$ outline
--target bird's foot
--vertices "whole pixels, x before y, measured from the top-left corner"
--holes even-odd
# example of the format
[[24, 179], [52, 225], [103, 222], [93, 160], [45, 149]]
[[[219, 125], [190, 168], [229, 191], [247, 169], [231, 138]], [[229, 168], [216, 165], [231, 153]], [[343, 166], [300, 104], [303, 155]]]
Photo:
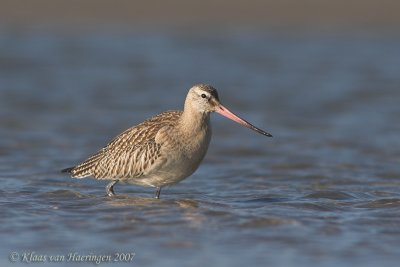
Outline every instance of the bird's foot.
[[155, 192], [155, 197], [154, 198], [156, 199], [160, 199], [161, 187], [157, 187], [156, 194]]
[[107, 196], [111, 197], [116, 195], [115, 194], [113, 187], [118, 181], [119, 180], [115, 180], [111, 182], [106, 186], [106, 192]]

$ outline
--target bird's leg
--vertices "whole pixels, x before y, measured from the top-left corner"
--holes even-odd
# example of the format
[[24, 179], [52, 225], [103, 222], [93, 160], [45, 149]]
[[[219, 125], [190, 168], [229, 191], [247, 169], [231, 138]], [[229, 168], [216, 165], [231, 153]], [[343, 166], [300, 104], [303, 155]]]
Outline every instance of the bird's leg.
[[119, 180], [113, 180], [113, 181], [109, 183], [106, 187], [106, 190], [107, 196], [111, 196], [110, 197], [115, 195], [113, 187], [116, 183], [118, 183]]
[[158, 199], [160, 198], [161, 188], [162, 187], [157, 187], [156, 193], [155, 194], [155, 198]]

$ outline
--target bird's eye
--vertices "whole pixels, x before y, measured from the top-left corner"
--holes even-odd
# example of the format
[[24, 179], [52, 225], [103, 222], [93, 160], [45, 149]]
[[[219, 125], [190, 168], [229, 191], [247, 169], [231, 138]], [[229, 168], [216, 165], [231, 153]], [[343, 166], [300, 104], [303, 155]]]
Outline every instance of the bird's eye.
[[206, 98], [206, 94], [201, 94], [202, 99], [203, 98]]

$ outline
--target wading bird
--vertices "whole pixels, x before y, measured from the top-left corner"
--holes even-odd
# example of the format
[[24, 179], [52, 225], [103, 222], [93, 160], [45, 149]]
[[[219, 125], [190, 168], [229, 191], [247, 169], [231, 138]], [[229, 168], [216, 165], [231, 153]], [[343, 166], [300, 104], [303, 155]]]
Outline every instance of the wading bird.
[[155, 198], [159, 198], [162, 187], [176, 184], [192, 174], [199, 166], [207, 151], [211, 137], [210, 112], [216, 112], [242, 125], [268, 137], [272, 137], [272, 135], [256, 127], [250, 123], [234, 114], [221, 104], [216, 89], [209, 85], [199, 84], [192, 87], [189, 91], [186, 98], [183, 111], [170, 111], [164, 112], [128, 129], [113, 139], [110, 143], [83, 162], [73, 167], [61, 171], [69, 173], [75, 178], [82, 178], [90, 176], [100, 180], [112, 180], [106, 187], [107, 196], [114, 196], [113, 187], [118, 181], [156, 188]]

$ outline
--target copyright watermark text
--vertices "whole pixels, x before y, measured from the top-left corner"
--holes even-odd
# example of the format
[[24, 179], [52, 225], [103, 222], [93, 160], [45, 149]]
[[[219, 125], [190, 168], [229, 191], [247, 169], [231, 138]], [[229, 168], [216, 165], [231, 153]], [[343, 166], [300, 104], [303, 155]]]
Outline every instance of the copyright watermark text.
[[23, 252], [11, 252], [9, 255], [9, 260], [12, 262], [20, 262], [28, 264], [33, 263], [44, 263], [48, 262], [55, 263], [59, 262], [82, 263], [91, 263], [97, 265], [104, 263], [127, 263], [131, 262], [135, 256], [135, 252], [119, 253], [103, 254], [99, 254], [91, 253], [83, 254], [76, 252], [71, 252], [64, 254], [44, 254], [38, 253], [34, 251], [25, 251]]

